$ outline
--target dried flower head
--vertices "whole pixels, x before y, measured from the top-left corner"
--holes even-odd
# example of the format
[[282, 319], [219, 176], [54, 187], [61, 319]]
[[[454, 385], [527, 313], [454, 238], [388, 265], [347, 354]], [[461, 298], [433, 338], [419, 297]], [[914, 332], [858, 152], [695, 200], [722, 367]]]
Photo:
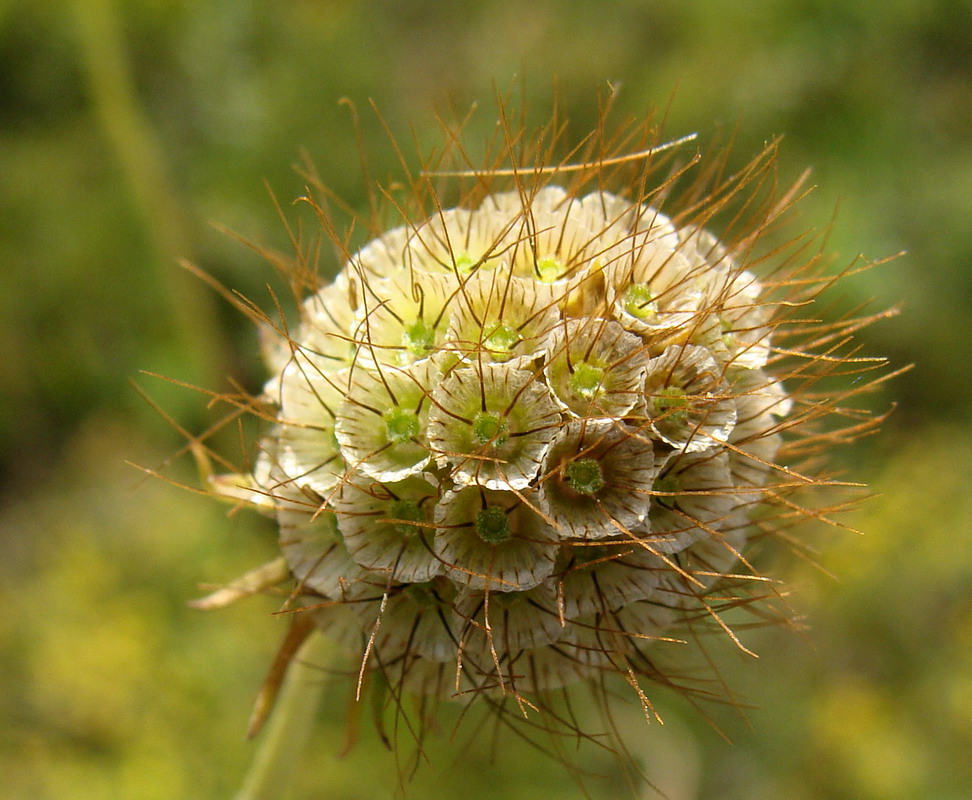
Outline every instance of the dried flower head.
[[[554, 711], [564, 688], [591, 685], [606, 704], [615, 675], [629, 684], [649, 715], [653, 682], [704, 699], [713, 687], [684, 660], [685, 645], [712, 628], [747, 650], [732, 629], [747, 609], [762, 621], [786, 618], [780, 588], [749, 559], [751, 543], [775, 537], [801, 548], [797, 525], [806, 520], [833, 523], [835, 481], [825, 471], [828, 448], [870, 431], [881, 421], [849, 402], [877, 381], [850, 379], [884, 364], [858, 356], [850, 334], [879, 315], [820, 322], [812, 306], [834, 277], [820, 273], [821, 254], [812, 236], [786, 236], [777, 229], [802, 192], [802, 180], [782, 189], [776, 184], [773, 144], [732, 173], [724, 150], [710, 157], [660, 142], [652, 125], [602, 126], [565, 153], [557, 121], [532, 134], [512, 126], [505, 117], [480, 166], [472, 163], [458, 131], [449, 131], [448, 146], [404, 186], [386, 188], [365, 225], [373, 239], [355, 247], [331, 211], [323, 185], [309, 173], [308, 203], [340, 257], [336, 278], [318, 279], [318, 242], [297, 240], [294, 259], [271, 256], [293, 282], [300, 318], [288, 324], [239, 303], [263, 327], [272, 377], [259, 398], [226, 398], [271, 420], [250, 470], [213, 478], [214, 492], [276, 516], [283, 560], [235, 588], [293, 582], [284, 610], [334, 635], [359, 650], [358, 689], [371, 671], [384, 674], [399, 705], [404, 692], [485, 704], [495, 712], [549, 713], [549, 725], [573, 727]], [[231, 587], [200, 603], [211, 607], [239, 594]]]

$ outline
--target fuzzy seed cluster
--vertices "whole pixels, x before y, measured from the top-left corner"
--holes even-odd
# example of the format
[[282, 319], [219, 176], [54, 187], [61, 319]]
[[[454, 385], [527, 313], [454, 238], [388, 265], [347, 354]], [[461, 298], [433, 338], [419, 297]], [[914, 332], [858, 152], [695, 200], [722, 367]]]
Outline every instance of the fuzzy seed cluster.
[[601, 191], [579, 196], [552, 185], [530, 193], [489, 194], [475, 209], [454, 208], [385, 233], [354, 254], [334, 281], [306, 299], [298, 326], [269, 355], [274, 375], [264, 390], [278, 418], [251, 476], [224, 478], [218, 489], [270, 509], [278, 521], [283, 556], [318, 624], [364, 647], [372, 664], [399, 674], [410, 687], [427, 692], [483, 690], [511, 684], [548, 690], [608, 669], [682, 619], [704, 615], [714, 585], [732, 573], [746, 543], [751, 517], [772, 482], [780, 429], [792, 406], [784, 387], [767, 372], [774, 313], [759, 281], [703, 229], [677, 227], [657, 210]]

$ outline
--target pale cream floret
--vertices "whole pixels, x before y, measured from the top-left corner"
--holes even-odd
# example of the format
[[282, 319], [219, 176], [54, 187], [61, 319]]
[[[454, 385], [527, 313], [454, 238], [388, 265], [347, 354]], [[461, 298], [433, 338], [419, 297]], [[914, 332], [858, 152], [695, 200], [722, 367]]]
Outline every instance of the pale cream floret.
[[605, 243], [613, 243], [634, 235], [650, 233], [652, 240], [657, 241], [665, 240], [673, 244], [677, 241], [675, 230], [668, 218], [657, 209], [641, 204], [633, 204], [629, 200], [607, 192], [592, 192], [578, 200], [588, 217], [590, 226], [600, 232], [601, 237]]
[[374, 632], [373, 648], [375, 659], [383, 665], [392, 665], [404, 659], [409, 668], [420, 663], [416, 658], [431, 662], [454, 662], [456, 654], [457, 631], [463, 621], [452, 611], [456, 593], [454, 586], [442, 577], [430, 581], [401, 586], [390, 586], [380, 580], [358, 584], [350, 605], [362, 625], [365, 640], [369, 640]]
[[368, 283], [375, 279], [394, 277], [405, 271], [410, 260], [409, 250], [413, 232], [409, 227], [401, 226], [390, 230], [372, 240], [353, 255], [346, 266], [345, 271], [350, 281], [357, 284]]
[[438, 489], [423, 478], [412, 477], [403, 481], [380, 484], [366, 475], [358, 473], [349, 477], [333, 500], [338, 526], [349, 554], [360, 566], [375, 573], [375, 581], [385, 580], [408, 583], [422, 583], [443, 572], [443, 567], [433, 554], [431, 544], [434, 537], [433, 512], [440, 493]]
[[676, 251], [668, 248], [668, 242], [659, 243], [648, 235], [628, 239], [615, 248], [605, 274], [607, 299], [613, 314], [626, 329], [645, 337], [673, 336], [679, 331], [691, 328], [704, 303], [704, 285], [695, 268]]
[[490, 363], [504, 363], [513, 366], [526, 366], [544, 355], [543, 343], [547, 334], [561, 318], [558, 308], [560, 293], [548, 286], [513, 279], [507, 269], [476, 273], [463, 282], [451, 306], [452, 312], [443, 348], [464, 361]]
[[734, 528], [717, 536], [698, 541], [675, 556], [657, 556], [657, 582], [651, 594], [643, 600], [625, 605], [616, 610], [604, 624], [609, 627], [627, 633], [612, 640], [620, 653], [634, 649], [644, 651], [646, 647], [653, 647], [672, 636], [678, 643], [678, 631], [670, 631], [681, 620], [715, 624], [712, 615], [718, 611], [712, 605], [718, 605], [718, 600], [709, 598], [713, 587], [721, 583], [729, 585], [739, 579], [746, 580], [746, 570], [740, 568], [739, 557], [747, 539], [742, 528]]
[[649, 491], [657, 473], [652, 442], [636, 429], [608, 419], [572, 420], [561, 430], [549, 449], [544, 460], [539, 491], [539, 507], [550, 519], [561, 539], [595, 540], [613, 537], [630, 530], [643, 520], [648, 512], [650, 501]]
[[708, 274], [705, 304], [706, 314], [715, 318], [717, 324], [697, 326], [697, 332], [691, 340], [712, 345], [711, 349], [729, 366], [750, 369], [759, 369], [765, 366], [770, 354], [770, 339], [773, 331], [772, 322], [775, 306], [763, 296], [763, 286], [750, 271], [734, 268], [714, 270]]
[[764, 297], [764, 288], [754, 274], [735, 263], [728, 249], [706, 230], [690, 226], [677, 231], [677, 253], [688, 266], [702, 292], [697, 309], [697, 318], [686, 332], [685, 340], [708, 348], [719, 361], [733, 366], [754, 369], [764, 367], [769, 357], [774, 304]]
[[714, 535], [730, 518], [732, 511], [739, 503], [738, 493], [731, 480], [727, 454], [718, 448], [696, 453], [677, 453], [669, 461], [656, 480], [647, 526], [644, 532], [636, 531], [655, 551], [663, 553], [675, 553], [706, 537]]
[[504, 262], [503, 242], [512, 221], [509, 216], [455, 208], [435, 213], [418, 224], [402, 226], [389, 231], [363, 248], [351, 259], [350, 269], [363, 279], [394, 277], [403, 272], [438, 273], [461, 276], [480, 270], [490, 270]]
[[731, 382], [737, 394], [738, 417], [737, 424], [746, 424], [751, 420], [764, 414], [770, 414], [780, 419], [788, 417], [792, 411], [793, 403], [781, 381], [759, 369], [732, 369], [727, 372], [727, 377]]
[[316, 358], [316, 362], [323, 369], [337, 370], [348, 366], [356, 350], [351, 337], [353, 328], [354, 312], [354, 302], [352, 289], [343, 271], [334, 281], [308, 297], [302, 305], [300, 315], [302, 323], [295, 343], [302, 352]]
[[335, 373], [325, 372], [299, 351], [288, 363], [276, 382], [275, 398], [279, 405], [278, 420], [278, 435], [274, 451], [274, 466], [282, 473], [282, 478], [299, 486], [308, 486], [326, 498], [346, 470], [334, 432], [337, 411], [343, 401], [349, 377], [348, 370]]
[[335, 280], [307, 297], [300, 306], [298, 323], [291, 328], [283, 323], [272, 326], [268, 323], [260, 324], [259, 331], [261, 353], [271, 372], [280, 373], [297, 352], [302, 352], [307, 358], [315, 360], [319, 369], [327, 371], [341, 369], [348, 365], [355, 349], [350, 340], [350, 335], [353, 325], [355, 302], [353, 292], [346, 273], [342, 271]]
[[276, 501], [280, 546], [291, 572], [302, 589], [313, 590], [331, 599], [342, 600], [349, 596], [358, 582], [367, 576], [366, 572], [351, 559], [342, 541], [335, 513], [321, 508], [316, 502], [289, 487], [278, 490]]
[[701, 619], [709, 618], [703, 601], [712, 587], [721, 581], [731, 582], [736, 579], [731, 576], [738, 574], [745, 580], [747, 569], [739, 560], [746, 543], [745, 527], [734, 526], [715, 536], [708, 536], [695, 542], [677, 555], [678, 570], [670, 567], [659, 572], [659, 583], [653, 599], [660, 605], [678, 610], [683, 614], [691, 614]]
[[554, 576], [562, 599], [564, 616], [568, 619], [590, 616], [615, 610], [624, 605], [650, 597], [657, 583], [658, 561], [649, 550], [630, 536], [620, 535], [595, 543], [577, 543], [568, 548], [563, 565]]
[[593, 318], [566, 320], [551, 332], [544, 345], [548, 355], [544, 372], [547, 382], [565, 408], [575, 416], [623, 417], [641, 400], [646, 360], [645, 350], [640, 338], [624, 330], [616, 321]]
[[691, 345], [671, 345], [659, 356], [648, 361], [644, 391], [647, 413], [653, 432], [673, 448], [686, 452], [697, 452], [726, 441], [736, 421], [736, 411], [732, 391], [715, 359], [705, 348]]
[[356, 314], [351, 336], [356, 346], [356, 361], [363, 364], [389, 364], [402, 366], [431, 356], [438, 352], [445, 335], [450, 311], [448, 307], [455, 297], [456, 289], [454, 281], [450, 275], [404, 271], [392, 277], [371, 280], [364, 289], [361, 303]]
[[478, 209], [478, 213], [488, 214], [507, 221], [507, 228], [531, 212], [543, 212], [548, 213], [562, 208], [564, 204], [572, 202], [573, 198], [561, 186], [549, 185], [532, 190], [499, 192], [485, 198]]
[[732, 260], [726, 247], [712, 234], [708, 231], [695, 225], [686, 225], [675, 230], [678, 243], [677, 249], [695, 266], [704, 271], [713, 271], [732, 269]]
[[412, 238], [412, 251], [417, 254], [411, 264], [417, 269], [432, 272], [444, 272], [461, 278], [476, 272], [486, 272], [506, 264], [508, 259], [504, 249], [505, 237], [511, 224], [509, 219], [498, 215], [462, 209], [450, 209], [437, 213], [416, 229]]
[[787, 427], [783, 422], [790, 414], [793, 403], [780, 382], [758, 370], [740, 370], [734, 378], [738, 393], [737, 402], [737, 423], [729, 440], [732, 447], [728, 457], [733, 481], [741, 488], [752, 487], [755, 491], [739, 492], [739, 503], [757, 504], [772, 488], [763, 489], [767, 484], [792, 483], [794, 478], [776, 465], [777, 453], [783, 442], [782, 432]]
[[519, 206], [518, 217], [507, 235], [504, 247], [513, 273], [522, 278], [548, 284], [561, 284], [578, 278], [590, 268], [599, 268], [604, 251], [611, 245], [600, 236], [606, 224], [600, 206], [592, 203], [586, 206], [559, 187], [547, 187], [536, 193], [526, 205], [518, 195], [511, 194], [497, 197], [495, 203], [500, 214], [508, 214]]
[[553, 573], [557, 551], [556, 534], [532, 508], [511, 492], [492, 491], [478, 487], [468, 487], [443, 494], [435, 512], [436, 531], [434, 546], [435, 554], [443, 563], [446, 573], [456, 585], [479, 591], [505, 592], [524, 591], [540, 584]]
[[618, 661], [610, 651], [609, 641], [616, 635], [609, 629], [610, 622], [599, 616], [594, 619], [572, 621], [566, 633], [553, 645], [527, 653], [529, 657], [516, 661], [520, 676], [518, 687], [536, 690], [559, 688], [580, 680], [588, 680], [599, 676], [616, 674]]
[[449, 470], [452, 480], [461, 485], [476, 484], [492, 489], [525, 489], [536, 476], [542, 459], [561, 422], [561, 411], [549, 389], [530, 371], [501, 364], [483, 364], [453, 369], [432, 393], [433, 405], [429, 415], [428, 436], [438, 465]]
[[470, 653], [479, 663], [487, 659], [490, 667], [494, 667], [490, 655], [491, 647], [499, 652], [514, 654], [524, 649], [541, 647], [556, 642], [564, 633], [567, 627], [561, 622], [555, 590], [546, 582], [531, 589], [518, 592], [462, 592], [458, 598], [455, 608], [461, 623], [458, 629], [458, 638], [464, 652]]
[[432, 390], [442, 377], [431, 358], [402, 368], [386, 365], [367, 369], [362, 364], [350, 370], [348, 389], [336, 415], [335, 434], [345, 461], [350, 468], [358, 470], [378, 481], [398, 481], [421, 472], [432, 457], [426, 433]]

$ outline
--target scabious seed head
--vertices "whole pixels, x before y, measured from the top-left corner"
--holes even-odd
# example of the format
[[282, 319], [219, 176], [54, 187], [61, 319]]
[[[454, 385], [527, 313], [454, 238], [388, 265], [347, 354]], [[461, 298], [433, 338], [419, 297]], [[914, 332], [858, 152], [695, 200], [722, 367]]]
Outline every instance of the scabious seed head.
[[[791, 250], [765, 245], [798, 190], [773, 194], [771, 149], [728, 178], [718, 157], [696, 177], [674, 150], [654, 149], [648, 127], [610, 138], [602, 125], [569, 166], [524, 133], [508, 131], [505, 167], [498, 156], [483, 170], [428, 170], [394, 206], [401, 223], [355, 250], [336, 238], [345, 255], [335, 279], [303, 300], [298, 323], [279, 327], [280, 345], [267, 351], [271, 372], [260, 413], [275, 417], [251, 472], [215, 479], [216, 492], [276, 514], [284, 558], [302, 599], [327, 629], [336, 606], [347, 605], [365, 645], [360, 673], [379, 669], [403, 688], [434, 696], [507, 695], [541, 708], [555, 691], [583, 680], [602, 686], [618, 671], [646, 703], [639, 681], [658, 681], [701, 696], [711, 689], [679, 678], [679, 649], [668, 647], [681, 623], [729, 631], [723, 612], [759, 606], [759, 620], [773, 617], [773, 595], [744, 552], [749, 542], [784, 530], [791, 541], [799, 519], [830, 519], [814, 507], [814, 493], [827, 483], [823, 457], [831, 443], [852, 438], [878, 423], [844, 402], [861, 391], [846, 374], [875, 364], [857, 356], [848, 334], [868, 320], [816, 323], [807, 308], [824, 285], [798, 237]], [[608, 153], [611, 141], [632, 141], [646, 139], [633, 153]], [[316, 205], [328, 233], [338, 229], [322, 203]], [[731, 232], [721, 241], [713, 232], [724, 219]]]

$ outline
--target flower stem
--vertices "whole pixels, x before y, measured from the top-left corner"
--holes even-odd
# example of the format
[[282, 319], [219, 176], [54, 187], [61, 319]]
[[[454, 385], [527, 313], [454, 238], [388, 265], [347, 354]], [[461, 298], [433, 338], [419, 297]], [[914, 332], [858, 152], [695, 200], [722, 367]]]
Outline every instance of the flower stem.
[[243, 785], [233, 800], [264, 800], [281, 797], [282, 790], [290, 783], [316, 716], [324, 683], [320, 665], [325, 658], [328, 650], [326, 638], [315, 630], [303, 643], [290, 664], [267, 728], [262, 734], [263, 738]]
[[164, 151], [140, 105], [125, 35], [126, 21], [118, 0], [75, 0], [80, 66], [89, 94], [92, 113], [101, 126], [131, 191], [134, 205], [142, 220], [145, 233], [155, 252], [154, 266], [157, 271], [152, 277], [165, 296], [175, 335], [182, 338], [186, 346], [180, 349], [195, 368], [191, 374], [199, 376], [217, 374], [226, 349], [210, 297], [184, 271], [173, 268], [176, 258], [191, 256], [192, 236], [184, 205], [169, 179]]

